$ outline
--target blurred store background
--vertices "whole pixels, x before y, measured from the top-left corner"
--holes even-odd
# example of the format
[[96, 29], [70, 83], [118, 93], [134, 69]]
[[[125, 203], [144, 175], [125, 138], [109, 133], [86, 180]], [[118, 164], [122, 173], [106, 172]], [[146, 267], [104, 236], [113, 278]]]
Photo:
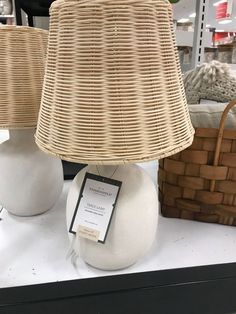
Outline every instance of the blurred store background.
[[198, 8], [197, 4], [201, 2], [206, 4], [206, 10], [203, 30], [204, 46], [204, 57], [203, 62], [209, 62], [213, 60], [216, 60], [230, 64], [236, 70], [236, 57], [236, 0], [210, 0], [206, 1], [186, 0], [180, 0], [179, 2], [173, 5], [174, 13], [174, 19], [176, 30], [177, 41], [181, 63], [183, 71], [193, 68], [192, 61], [192, 55], [196, 44], [194, 41], [194, 35], [195, 25], [201, 23], [202, 17], [200, 13], [198, 16]]

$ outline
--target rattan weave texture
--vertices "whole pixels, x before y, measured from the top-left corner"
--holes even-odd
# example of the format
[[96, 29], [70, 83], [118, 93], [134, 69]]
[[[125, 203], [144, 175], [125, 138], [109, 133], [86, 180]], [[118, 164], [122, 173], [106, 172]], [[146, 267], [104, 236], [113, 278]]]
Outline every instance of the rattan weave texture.
[[65, 160], [84, 163], [103, 164], [114, 164], [143, 161], [162, 158], [180, 151], [191, 144], [194, 132], [190, 120], [186, 102], [172, 22], [172, 8], [168, 1], [160, 0], [134, 0], [130, 1], [118, 0], [65, 1], [59, 0], [52, 3], [48, 55], [40, 115], [36, 136], [36, 142], [42, 150], [56, 155]]
[[17, 129], [36, 127], [41, 97], [45, 62], [47, 46], [48, 32], [44, 30], [34, 28], [19, 26], [0, 26], [0, 57], [1, 63], [0, 86], [0, 128]]

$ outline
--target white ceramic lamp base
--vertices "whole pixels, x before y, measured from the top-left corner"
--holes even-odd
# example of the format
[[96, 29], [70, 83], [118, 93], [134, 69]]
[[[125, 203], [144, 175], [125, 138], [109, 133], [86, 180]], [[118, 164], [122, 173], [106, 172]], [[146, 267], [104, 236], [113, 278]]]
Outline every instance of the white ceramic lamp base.
[[52, 208], [61, 193], [63, 185], [63, 171], [61, 162], [58, 158], [52, 157], [40, 151], [34, 140], [35, 129], [30, 129], [28, 130], [13, 130], [9, 131], [10, 139], [0, 145], [0, 174], [1, 178], [0, 183], [0, 204], [11, 213], [20, 216], [31, 216], [40, 214]]
[[[74, 251], [86, 262], [92, 266], [104, 270], [118, 270], [129, 266], [133, 264], [143, 256], [150, 248], [155, 238], [158, 218], [158, 207], [157, 190], [152, 180], [143, 169], [136, 165], [119, 165], [112, 178], [123, 182], [117, 203], [105, 244], [98, 243], [85, 239], [77, 237], [74, 243]], [[74, 180], [70, 189], [67, 202], [67, 225], [69, 226], [75, 209], [83, 179], [86, 172], [98, 174], [97, 166], [89, 166], [80, 171]], [[111, 176], [117, 166], [98, 166], [100, 175], [107, 177]]]

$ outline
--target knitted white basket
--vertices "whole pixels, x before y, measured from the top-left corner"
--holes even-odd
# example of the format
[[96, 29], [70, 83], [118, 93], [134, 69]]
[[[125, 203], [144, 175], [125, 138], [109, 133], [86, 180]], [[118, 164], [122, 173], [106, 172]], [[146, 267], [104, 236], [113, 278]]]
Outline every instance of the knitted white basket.
[[204, 64], [186, 73], [184, 79], [184, 83], [186, 94], [188, 104], [195, 104], [199, 103], [201, 99], [214, 100], [218, 102], [228, 102], [231, 100], [236, 98], [236, 78], [231, 72], [228, 64], [217, 62], [219, 61], [213, 61], [207, 64]]

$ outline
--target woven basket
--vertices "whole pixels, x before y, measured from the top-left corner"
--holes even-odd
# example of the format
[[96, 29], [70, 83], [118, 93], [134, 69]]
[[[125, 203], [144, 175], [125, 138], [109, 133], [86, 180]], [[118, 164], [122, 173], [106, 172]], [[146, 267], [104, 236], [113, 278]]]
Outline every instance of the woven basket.
[[0, 128], [14, 129], [31, 128], [36, 127], [40, 103], [42, 90], [47, 43], [47, 36], [48, 32], [44, 30], [29, 27], [15, 26], [0, 26], [0, 61], [1, 65], [0, 84]]
[[190, 119], [186, 102], [173, 29], [171, 4], [165, 0], [87, 0], [83, 1], [69, 0], [59, 0], [52, 3], [48, 54], [41, 109], [36, 136], [36, 142], [42, 150], [69, 161], [94, 164], [113, 164], [128, 163], [162, 158], [180, 151], [191, 144], [194, 132]]
[[192, 146], [177, 154], [161, 160], [158, 176], [159, 184], [159, 197], [161, 204], [162, 214], [167, 217], [181, 218], [230, 225], [236, 225], [236, 130], [228, 129], [224, 129], [225, 120], [230, 109], [236, 104], [236, 100], [232, 100], [228, 105], [223, 112], [220, 124], [219, 129], [207, 128], [197, 128]]

